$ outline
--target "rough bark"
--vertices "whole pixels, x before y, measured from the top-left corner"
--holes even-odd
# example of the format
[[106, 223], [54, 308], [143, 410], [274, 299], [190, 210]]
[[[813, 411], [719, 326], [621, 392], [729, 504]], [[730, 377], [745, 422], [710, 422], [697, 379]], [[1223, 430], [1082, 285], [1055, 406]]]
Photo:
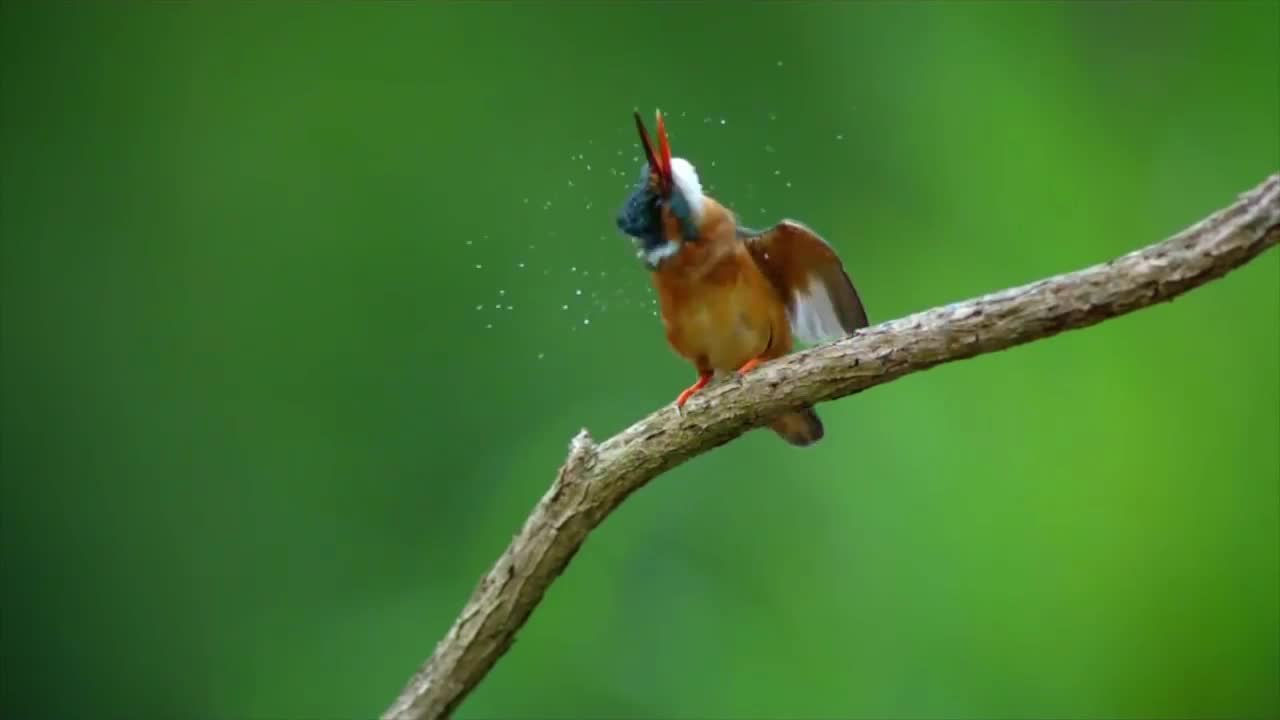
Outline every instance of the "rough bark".
[[382, 718], [389, 720], [416, 720], [448, 716], [506, 651], [552, 582], [560, 575], [591, 532], [630, 494], [671, 468], [727, 442], [784, 411], [846, 396], [943, 363], [1001, 350], [1092, 324], [1164, 301], [1221, 276], [1251, 260], [1280, 240], [1280, 174], [1275, 174], [1231, 205], [1167, 240], [1098, 265], [985, 296], [932, 309], [859, 331], [852, 337], [767, 363], [740, 381], [723, 383], [693, 397], [680, 415], [669, 405], [598, 445], [584, 429], [572, 440], [567, 460], [514, 539], [480, 583], [450, 629]]

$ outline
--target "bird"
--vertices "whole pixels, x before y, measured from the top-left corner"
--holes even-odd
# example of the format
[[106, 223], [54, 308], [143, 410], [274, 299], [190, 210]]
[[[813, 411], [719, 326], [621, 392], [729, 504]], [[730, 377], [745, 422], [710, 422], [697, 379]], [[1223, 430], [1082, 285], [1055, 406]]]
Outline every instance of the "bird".
[[[663, 114], [656, 112], [656, 147], [638, 111], [633, 116], [647, 160], [636, 185], [617, 214], [617, 227], [633, 241], [655, 289], [666, 340], [676, 354], [693, 364], [698, 380], [675, 398], [676, 411], [682, 413], [686, 402], [718, 376], [743, 376], [763, 363], [791, 353], [796, 339], [811, 345], [846, 337], [869, 323], [861, 299], [834, 248], [808, 226], [787, 218], [762, 231], [741, 226], [733, 212], [704, 192], [694, 165], [688, 159], [672, 156]], [[803, 447], [817, 443], [826, 432], [813, 406], [804, 406], [772, 418], [766, 426], [791, 445]]]

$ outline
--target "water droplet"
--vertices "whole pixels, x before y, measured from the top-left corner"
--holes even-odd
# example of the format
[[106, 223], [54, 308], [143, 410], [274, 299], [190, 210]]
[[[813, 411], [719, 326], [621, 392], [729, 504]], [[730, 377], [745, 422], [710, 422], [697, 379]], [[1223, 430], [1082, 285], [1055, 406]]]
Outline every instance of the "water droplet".
[[568, 181], [568, 186], [570, 187], [574, 187], [574, 183], [571, 179], [569, 180]]
[[509, 311], [511, 311], [514, 309], [512, 305], [508, 305], [506, 309]]
[[789, 188], [792, 187], [792, 182], [790, 181], [786, 181], [785, 184], [785, 186]]
[[485, 325], [486, 329], [491, 329], [493, 328], [493, 324], [491, 323], [489, 323]]
[[500, 288], [499, 293], [500, 296], [505, 295], [505, 290]]
[[526, 197], [522, 199], [523, 204], [528, 204], [529, 202], [529, 198]]
[[474, 243], [470, 240], [466, 240], [468, 241], [465, 241], [465, 245], [470, 246]]
[[589, 164], [587, 164], [586, 167], [587, 170], [590, 171], [592, 170], [592, 166]]
[[562, 310], [563, 310], [567, 311], [569, 308], [570, 307], [566, 304], [562, 305]]
[[590, 319], [588, 318], [584, 318], [583, 320], [583, 324], [585, 325], [589, 325], [590, 323]]
[[544, 359], [545, 355], [545, 353], [538, 353], [537, 358], [539, 360], [540, 360]]
[[524, 269], [525, 267], [525, 263], [521, 262], [517, 264], [519, 269]]
[[483, 305], [482, 304], [478, 304], [477, 306], [476, 304], [476, 310], [479, 311], [483, 309]]
[[780, 174], [780, 170], [776, 169], [775, 168], [774, 174], [775, 176], [779, 176]]
[[581, 296], [582, 294], [582, 290], [580, 289], [575, 290], [575, 292], [576, 295]]
[[482, 269], [482, 265], [480, 264], [475, 264], [475, 269], [480, 270], [478, 269]]
[[844, 135], [842, 134], [837, 134], [835, 137], [837, 141], [840, 141], [844, 139]]
[[783, 62], [782, 60], [778, 60], [776, 64], [778, 67], [782, 67], [784, 63]]
[[722, 118], [720, 121], [720, 125], [722, 125], [722, 126], [726, 124], [726, 119]]

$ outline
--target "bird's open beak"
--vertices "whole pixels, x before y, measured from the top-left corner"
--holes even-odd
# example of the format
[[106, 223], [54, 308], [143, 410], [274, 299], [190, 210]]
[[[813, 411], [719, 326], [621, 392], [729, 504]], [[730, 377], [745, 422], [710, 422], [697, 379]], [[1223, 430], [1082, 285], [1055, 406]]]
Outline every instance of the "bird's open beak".
[[673, 184], [671, 165], [671, 153], [662, 114], [659, 110], [656, 114], [657, 120], [657, 135], [658, 147], [655, 151], [639, 113], [635, 111], [634, 116], [638, 132], [645, 150], [651, 172], [661, 193], [665, 197], [670, 195]]

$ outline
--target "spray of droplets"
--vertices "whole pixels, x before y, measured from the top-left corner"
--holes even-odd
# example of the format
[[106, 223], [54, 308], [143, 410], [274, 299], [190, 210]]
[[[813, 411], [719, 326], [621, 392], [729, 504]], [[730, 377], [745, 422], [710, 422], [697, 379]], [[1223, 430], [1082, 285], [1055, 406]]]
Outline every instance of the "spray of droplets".
[[[518, 247], [527, 247], [530, 255], [512, 258], [514, 247], [484, 235], [463, 240], [472, 272], [492, 280], [486, 303], [483, 280], [471, 283], [480, 291], [469, 300], [486, 331], [520, 326], [530, 313], [539, 316], [533, 322], [547, 324], [546, 313], [552, 313], [565, 331], [572, 333], [593, 331], [613, 314], [635, 312], [658, 318], [657, 300], [642, 269], [634, 265], [634, 249], [619, 235], [601, 234], [595, 244], [570, 247], [574, 243], [582, 243], [583, 227], [612, 225], [611, 219], [596, 208], [612, 206], [633, 188], [640, 147], [630, 123], [620, 123], [614, 140], [599, 143], [589, 138], [582, 150], [560, 155], [567, 173], [560, 182], [544, 182], [545, 193], [512, 198], [512, 211], [521, 213], [531, 232]], [[769, 221], [767, 205], [758, 204], [796, 186], [786, 167], [788, 157], [769, 141], [758, 146], [774, 167], [760, 171], [765, 175], [736, 188], [737, 199]], [[717, 113], [693, 113], [683, 110], [664, 113], [686, 121], [675, 124], [673, 137], [683, 123], [692, 123], [701, 143], [721, 128], [747, 128], [742, 133], [781, 128], [780, 113], [771, 110], [754, 117], [733, 118]], [[538, 261], [538, 245], [551, 246], [550, 256], [589, 259], [589, 263], [555, 267]], [[715, 158], [705, 158], [702, 163], [713, 171], [701, 180], [709, 192], [715, 190], [713, 179], [725, 173]], [[545, 349], [535, 353], [538, 361], [549, 357]], [[844, 141], [845, 133], [835, 133], [834, 141]], [[707, 130], [696, 130], [698, 117]], [[785, 62], [778, 58], [776, 68], [784, 68]], [[528, 237], [542, 238], [529, 244]], [[494, 261], [505, 254], [507, 261]]]

